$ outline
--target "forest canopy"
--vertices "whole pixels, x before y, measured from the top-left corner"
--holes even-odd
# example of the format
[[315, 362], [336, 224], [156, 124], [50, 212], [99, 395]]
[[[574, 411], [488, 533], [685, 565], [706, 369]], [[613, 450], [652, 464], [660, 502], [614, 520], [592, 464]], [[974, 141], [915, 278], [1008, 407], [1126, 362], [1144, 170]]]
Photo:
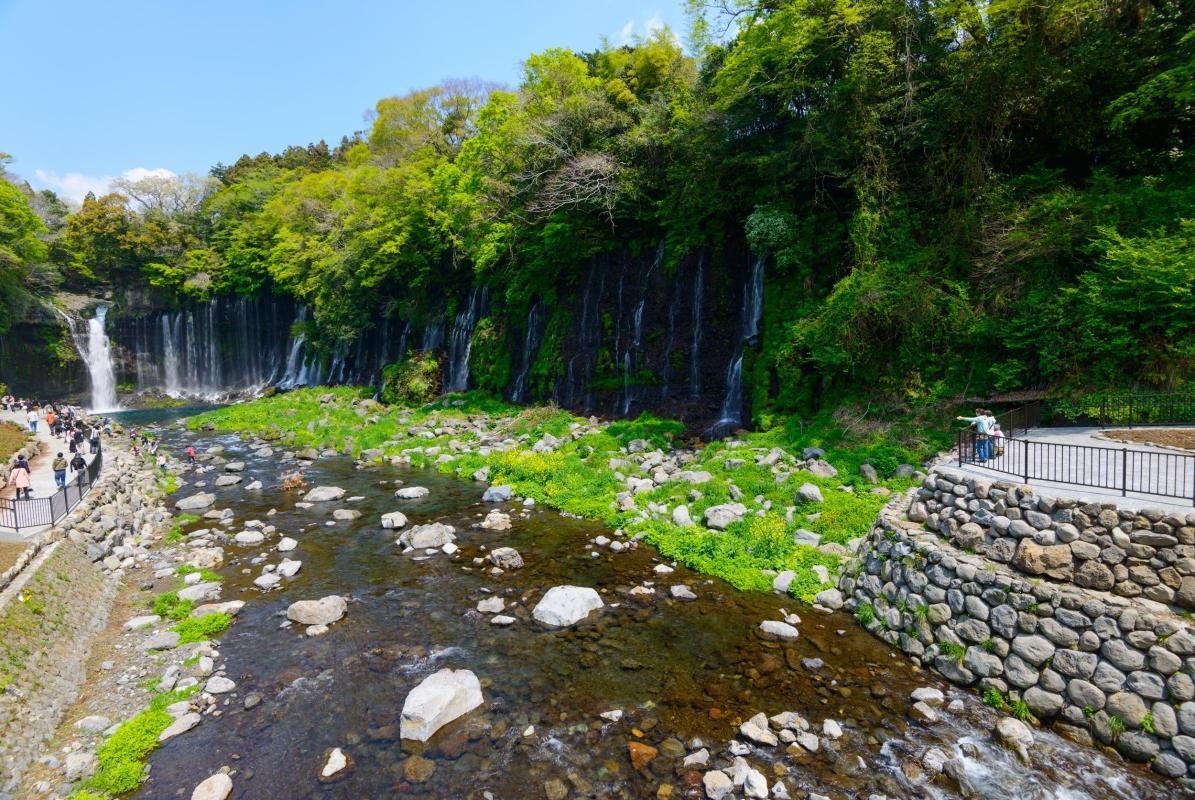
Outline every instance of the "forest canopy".
[[590, 254], [665, 241], [668, 264], [736, 237], [769, 258], [762, 348], [750, 367], [757, 408], [791, 409], [859, 385], [896, 397], [1039, 386], [1184, 386], [1195, 371], [1195, 186], [1190, 148], [1195, 133], [1195, 9], [1181, 0], [727, 0], [714, 4], [691, 0], [687, 50], [668, 29], [626, 46], [606, 44], [590, 53], [551, 49], [527, 56], [516, 88], [463, 79], [378, 100], [369, 127], [331, 147], [323, 142], [215, 165], [208, 175], [125, 183], [75, 209], [14, 179], [0, 181], [0, 329], [18, 320], [32, 298], [63, 289], [93, 293], [118, 285], [143, 285], [169, 306], [222, 293], [286, 292], [312, 309], [311, 338], [327, 347], [350, 342], [388, 314], [419, 320], [483, 281], [494, 289], [497, 308], [520, 310], [573, 284]]

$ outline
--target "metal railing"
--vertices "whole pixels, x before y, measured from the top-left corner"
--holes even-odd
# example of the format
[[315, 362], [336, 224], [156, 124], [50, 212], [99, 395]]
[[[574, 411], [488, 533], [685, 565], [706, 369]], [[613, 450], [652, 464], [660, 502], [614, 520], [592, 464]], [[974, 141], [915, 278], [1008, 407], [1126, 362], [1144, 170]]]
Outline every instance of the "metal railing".
[[1023, 405], [1005, 412], [995, 415], [1002, 431], [1008, 436], [1015, 436], [1018, 431], [1026, 432], [1031, 428], [1037, 427], [1040, 423], [1041, 417], [1041, 400], [1032, 400]]
[[54, 525], [68, 514], [88, 493], [99, 477], [102, 466], [102, 446], [84, 470], [79, 471], [73, 479], [53, 495], [48, 497], [27, 499], [0, 498], [0, 529], [9, 529], [18, 532], [22, 529]]
[[1058, 427], [1075, 426], [1120, 427], [1129, 428], [1158, 425], [1195, 424], [1195, 392], [1159, 392], [1155, 393], [1122, 393], [1103, 395], [1093, 395], [1075, 399], [1060, 399], [1047, 401], [1052, 410], [1049, 425]]
[[1025, 483], [1032, 481], [1068, 484], [1115, 492], [1124, 496], [1131, 493], [1195, 501], [1195, 456], [1190, 454], [1044, 442], [1010, 437], [981, 439], [975, 430], [957, 431], [957, 444], [960, 464], [974, 464], [993, 471], [1017, 477]]

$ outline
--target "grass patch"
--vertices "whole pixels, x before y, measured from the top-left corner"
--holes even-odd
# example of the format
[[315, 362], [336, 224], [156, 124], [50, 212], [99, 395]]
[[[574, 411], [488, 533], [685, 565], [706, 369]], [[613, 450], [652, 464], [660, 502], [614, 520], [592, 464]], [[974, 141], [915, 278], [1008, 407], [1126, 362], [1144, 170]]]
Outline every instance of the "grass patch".
[[862, 626], [867, 627], [875, 620], [876, 616], [874, 606], [869, 603], [862, 603], [855, 609], [855, 616], [857, 620]]
[[[363, 389], [320, 387], [296, 390], [211, 411], [188, 420], [190, 428], [258, 435], [290, 447], [347, 450], [358, 456], [362, 449], [381, 449], [387, 457], [404, 456], [416, 467], [426, 466], [463, 477], [488, 467], [490, 483], [509, 486], [519, 496], [638, 535], [667, 556], [704, 573], [720, 577], [742, 590], [770, 591], [773, 571], [794, 570], [791, 593], [807, 601], [824, 586], [812, 567], [825, 566], [832, 574], [839, 568], [839, 556], [794, 542], [796, 531], [802, 527], [820, 535], [822, 544], [841, 544], [867, 534], [887, 496], [870, 493], [871, 485], [849, 471], [861, 463], [843, 447], [826, 455], [842, 472], [837, 478], [821, 478], [800, 470], [779, 481], [768, 463], [756, 463], [756, 458], [778, 447], [799, 461], [801, 439], [784, 426], [738, 436], [735, 445], [723, 440], [700, 448], [683, 470], [710, 474], [706, 481], [670, 480], [633, 497], [634, 509], [618, 510], [617, 495], [627, 489], [621, 476], [650, 477], [628, 458], [629, 443], [642, 439], [649, 449], [666, 448], [684, 432], [681, 423], [645, 414], [633, 420], [622, 420], [574, 439], [572, 433], [589, 422], [554, 406], [516, 407], [479, 391], [450, 396], [421, 406], [389, 406], [373, 402]], [[698, 525], [681, 527], [647, 509], [652, 502], [673, 509], [683, 503], [698, 522], [710, 506], [731, 502], [738, 491], [753, 511], [763, 505], [772, 507], [761, 516], [751, 515], [722, 533]], [[463, 425], [467, 418], [483, 418], [489, 431], [520, 441], [519, 448], [486, 453], [453, 453], [449, 442], [474, 443], [477, 436]], [[887, 450], [880, 441], [868, 445], [866, 458], [882, 474], [890, 474], [911, 450]], [[785, 513], [794, 503], [796, 488], [808, 481], [821, 489], [825, 503], [797, 508], [790, 523]], [[532, 444], [549, 434], [561, 441], [552, 451], [532, 452]], [[912, 485], [911, 480], [888, 479], [884, 484], [893, 492]], [[838, 485], [857, 486], [858, 491], [839, 491]], [[803, 427], [807, 438], [820, 422]], [[437, 464], [445, 453], [455, 456]]]
[[158, 736], [174, 721], [165, 709], [171, 704], [188, 698], [197, 691], [198, 687], [158, 694], [151, 700], [149, 707], [120, 726], [96, 751], [99, 766], [95, 774], [82, 784], [82, 792], [93, 793], [89, 795], [78, 792], [72, 795], [72, 800], [93, 797], [113, 797], [135, 790], [144, 780], [145, 760], [158, 744]]
[[231, 616], [222, 612], [218, 612], [196, 617], [190, 617], [183, 620], [171, 629], [181, 635], [179, 645], [209, 640], [228, 628], [232, 620]]
[[184, 564], [177, 568], [176, 573], [179, 576], [184, 576], [195, 573], [199, 574], [202, 582], [220, 582], [224, 580], [224, 577], [207, 568], [202, 568], [189, 564]]
[[966, 652], [966, 648], [961, 645], [948, 642], [944, 642], [940, 644], [940, 649], [943, 654], [956, 662], [960, 663], [964, 660]]
[[0, 423], [0, 460], [7, 462], [12, 455], [23, 447], [29, 434], [28, 430], [12, 422], [5, 421]]
[[1031, 711], [1025, 701], [1018, 699], [1012, 703], [1012, 716], [1017, 719], [1023, 722], [1027, 722], [1033, 719]]
[[153, 613], [164, 618], [178, 620], [187, 619], [194, 607], [194, 601], [179, 598], [176, 591], [170, 591], [161, 594], [154, 598], [151, 604]]

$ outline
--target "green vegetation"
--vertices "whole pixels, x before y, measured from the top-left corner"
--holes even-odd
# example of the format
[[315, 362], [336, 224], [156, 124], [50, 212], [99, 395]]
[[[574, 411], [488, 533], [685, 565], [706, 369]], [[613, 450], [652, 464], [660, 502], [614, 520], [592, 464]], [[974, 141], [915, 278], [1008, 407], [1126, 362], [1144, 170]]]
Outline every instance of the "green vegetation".
[[1120, 735], [1123, 734], [1126, 728], [1124, 721], [1118, 715], [1109, 715], [1108, 720], [1108, 727], [1114, 741], [1119, 738]]
[[440, 364], [434, 353], [424, 353], [416, 352], [397, 363], [386, 366], [383, 372], [381, 398], [386, 403], [406, 403], [418, 405], [430, 402], [439, 394], [440, 384]]
[[1032, 712], [1024, 700], [1018, 699], [1012, 703], [1012, 713], [1013, 717], [1023, 722], [1029, 721], [1033, 719]]
[[164, 618], [179, 620], [187, 618], [194, 607], [194, 602], [190, 600], [180, 600], [174, 590], [159, 595], [152, 600], [151, 605], [153, 613]]
[[876, 618], [874, 607], [868, 603], [862, 603], [856, 608], [855, 613], [856, 618], [861, 625], [865, 627], [869, 626]]
[[10, 457], [25, 444], [28, 434], [27, 430], [13, 423], [5, 421], [0, 423], [0, 462], [7, 463]]
[[[112, 192], [71, 211], [51, 193], [0, 180], [0, 332], [36, 297], [60, 287], [97, 294], [110, 287], [137, 289], [169, 306], [222, 294], [284, 293], [313, 310], [302, 333], [325, 356], [375, 334], [379, 321], [398, 317], [418, 325], [454, 312], [472, 287], [484, 282], [493, 289], [492, 315], [474, 330], [479, 385], [495, 391], [506, 383], [520, 328], [533, 301], [552, 308], [528, 386], [541, 399], [562, 371], [562, 347], [574, 320], [564, 307], [590, 266], [626, 256], [650, 258], [662, 241], [665, 271], [702, 253], [708, 285], [728, 286], [753, 251], [767, 258], [763, 329], [744, 366], [745, 386], [761, 429], [849, 402], [856, 424], [905, 417], [953, 396], [1044, 385], [1067, 389], [1189, 385], [1195, 366], [1195, 173], [1191, 153], [1195, 11], [1189, 2], [1109, 3], [1102, 0], [967, 0], [947, 6], [882, 0], [732, 0], [716, 4], [691, 0], [687, 52], [671, 30], [589, 52], [550, 49], [528, 55], [513, 90], [460, 79], [378, 100], [370, 127], [331, 146], [322, 141], [215, 165], [209, 175], [117, 181]], [[395, 399], [427, 392], [426, 355], [391, 377]], [[601, 344], [597, 385], [619, 373], [607, 343]], [[640, 365], [632, 381], [653, 384], [661, 377]]]
[[1151, 735], [1155, 734], [1154, 724], [1154, 720], [1152, 711], [1147, 711], [1142, 720], [1142, 730], [1146, 733]]
[[1008, 708], [1008, 704], [1003, 695], [997, 688], [988, 688], [983, 692], [982, 697], [983, 702], [990, 707], [997, 710], [1002, 711]]
[[232, 621], [231, 615], [221, 612], [216, 612], [197, 617], [188, 617], [171, 629], [180, 634], [180, 645], [208, 640], [227, 629]]
[[962, 645], [949, 642], [942, 642], [939, 646], [942, 653], [953, 661], [960, 663], [964, 660], [966, 652], [966, 648]]
[[138, 787], [144, 779], [145, 760], [158, 744], [158, 736], [174, 721], [166, 710], [169, 705], [188, 698], [197, 691], [198, 687], [159, 694], [152, 699], [148, 708], [121, 725], [96, 751], [99, 766], [95, 774], [84, 782], [82, 790], [71, 795], [71, 800], [85, 800], [96, 797], [110, 798], [132, 791]]
[[[382, 449], [387, 457], [406, 455], [414, 464], [464, 476], [487, 467], [491, 483], [510, 486], [517, 494], [642, 537], [666, 556], [703, 572], [721, 577], [741, 589], [769, 591], [775, 573], [791, 569], [796, 575], [789, 591], [807, 601], [825, 587], [813, 567], [837, 572], [841, 556], [794, 541], [800, 527], [820, 535], [822, 545], [839, 545], [866, 534], [887, 497], [870, 491], [870, 485], [846, 472], [855, 454], [847, 447], [829, 448], [826, 458], [842, 470], [837, 478], [822, 478], [802, 470], [780, 483], [767, 463], [755, 463], [774, 449], [792, 453], [791, 431], [784, 426], [701, 447], [684, 470], [709, 474], [703, 482], [669, 481], [633, 496], [633, 505], [620, 511], [617, 497], [626, 487], [619, 474], [632, 474], [626, 451], [630, 446], [667, 447], [684, 432], [681, 424], [649, 415], [613, 423], [574, 439], [568, 434], [588, 422], [552, 406], [520, 408], [475, 391], [417, 407], [390, 407], [362, 397], [364, 390], [318, 388], [298, 390], [212, 411], [189, 420], [193, 429], [210, 424], [218, 431], [247, 432], [282, 440], [294, 447]], [[446, 463], [435, 463], [451, 441], [476, 442], [476, 435], [452, 424], [484, 415], [491, 430], [522, 441], [521, 447], [487, 454], [463, 453]], [[748, 500], [758, 497], [772, 506], [770, 511], [732, 523], [726, 531], [709, 530], [700, 523], [707, 507], [731, 502], [736, 489]], [[806, 480], [820, 487], [826, 502], [815, 508], [796, 508], [791, 522], [785, 518], [797, 487]], [[686, 504], [696, 525], [681, 527], [646, 510], [653, 503], [673, 508]], [[555, 450], [535, 453], [530, 447], [547, 434], [561, 440]], [[890, 445], [891, 453], [919, 462], [924, 455]], [[888, 491], [911, 487], [911, 479], [886, 479]], [[451, 430], [431, 438], [422, 435], [439, 427]], [[849, 441], [843, 436], [826, 434], [837, 442]], [[844, 483], [856, 491], [839, 490]], [[364, 406], [367, 418], [356, 413]]]

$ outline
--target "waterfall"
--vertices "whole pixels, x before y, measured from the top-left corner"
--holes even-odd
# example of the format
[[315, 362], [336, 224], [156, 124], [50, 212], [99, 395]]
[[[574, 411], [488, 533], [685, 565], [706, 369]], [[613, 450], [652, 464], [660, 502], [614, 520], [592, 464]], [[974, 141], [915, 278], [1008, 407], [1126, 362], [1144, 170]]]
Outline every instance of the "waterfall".
[[164, 352], [163, 357], [163, 363], [165, 374], [163, 388], [166, 394], [172, 397], [179, 397], [180, 391], [178, 354], [175, 347], [175, 341], [178, 328], [172, 329], [169, 315], [163, 314], [160, 319]]
[[764, 256], [757, 256], [752, 262], [748, 281], [744, 289], [741, 317], [741, 333], [737, 353], [728, 366], [725, 392], [719, 419], [706, 432], [711, 439], [723, 435], [743, 425], [743, 406], [742, 367], [746, 346], [758, 338], [763, 306], [763, 286]]
[[531, 305], [528, 313], [527, 326], [519, 372], [516, 377], [511, 397], [512, 401], [516, 403], [525, 403], [528, 399], [529, 374], [539, 348], [540, 326], [540, 305], [536, 302]]
[[104, 329], [109, 306], [99, 305], [96, 309], [95, 316], [87, 321], [87, 337], [83, 340], [75, 334], [72, 324], [72, 334], [76, 347], [87, 366], [91, 385], [91, 412], [97, 412], [117, 410], [119, 406], [117, 402], [115, 373], [109, 337]]
[[704, 250], [699, 254], [694, 279], [692, 297], [692, 317], [690, 367], [690, 393], [693, 398], [697, 398], [701, 394], [700, 359], [700, 351], [702, 335], [702, 310], [704, 291]]
[[[642, 341], [643, 321], [648, 291], [652, 274], [663, 261], [665, 242], [660, 240], [653, 260], [638, 284], [638, 300], [632, 312], [632, 326], [630, 343], [623, 355], [623, 374], [624, 392], [622, 410], [622, 416], [629, 416], [635, 398], [634, 381], [639, 362], [639, 351]], [[621, 304], [621, 283], [620, 285], [620, 306]]]
[[481, 287], [475, 287], [465, 307], [457, 314], [450, 338], [448, 368], [445, 385], [445, 392], [463, 392], [467, 390], [469, 378], [469, 360], [474, 329], [480, 313], [484, 291]]

